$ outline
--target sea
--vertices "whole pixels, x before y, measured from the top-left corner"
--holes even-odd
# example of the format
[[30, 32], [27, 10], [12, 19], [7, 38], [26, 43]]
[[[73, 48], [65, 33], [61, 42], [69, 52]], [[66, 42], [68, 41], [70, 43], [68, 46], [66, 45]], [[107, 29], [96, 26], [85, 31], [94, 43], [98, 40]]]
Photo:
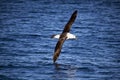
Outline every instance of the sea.
[[[120, 80], [120, 0], [0, 0], [0, 80]], [[51, 38], [52, 35], [59, 34], [63, 31], [64, 27], [70, 18], [72, 14], [76, 9], [78, 12], [77, 17], [70, 30], [70, 34], [71, 33], [77, 36], [77, 39], [73, 40], [66, 40], [62, 47], [61, 53], [57, 61], [53, 64], [53, 59], [54, 49], [58, 40]]]

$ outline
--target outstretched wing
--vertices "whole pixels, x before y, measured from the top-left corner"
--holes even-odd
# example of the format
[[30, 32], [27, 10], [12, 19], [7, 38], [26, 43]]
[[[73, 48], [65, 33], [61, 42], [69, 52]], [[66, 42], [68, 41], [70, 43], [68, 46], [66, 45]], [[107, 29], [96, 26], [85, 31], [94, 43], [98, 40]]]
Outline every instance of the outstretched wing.
[[67, 32], [71, 31], [70, 30], [71, 25], [72, 25], [76, 18], [77, 14], [77, 10], [75, 11], [74, 12], [71, 17], [67, 24], [66, 24], [64, 29], [61, 35], [60, 36], [60, 37], [56, 45], [54, 53], [53, 60], [55, 62], [59, 56], [60, 52], [61, 52], [62, 46], [64, 42], [67, 38], [66, 34], [67, 36]]
[[54, 53], [53, 60], [55, 62], [59, 56], [60, 52], [61, 52], [62, 46], [67, 37], [66, 38], [66, 34], [61, 34], [61, 35], [56, 45]]
[[75, 11], [74, 12], [68, 22], [65, 26], [63, 32], [61, 33], [68, 32], [69, 32], [71, 27], [71, 26], [75, 20], [77, 15], [77, 10]]

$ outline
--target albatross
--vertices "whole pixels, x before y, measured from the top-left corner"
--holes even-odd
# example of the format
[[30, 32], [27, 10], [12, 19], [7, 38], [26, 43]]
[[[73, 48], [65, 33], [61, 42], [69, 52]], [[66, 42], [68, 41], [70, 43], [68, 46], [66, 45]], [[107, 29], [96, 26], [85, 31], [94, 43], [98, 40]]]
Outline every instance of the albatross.
[[77, 14], [77, 10], [75, 10], [71, 16], [71, 17], [68, 22], [65, 26], [62, 33], [61, 34], [53, 35], [52, 38], [57, 38], [58, 40], [58, 41], [55, 47], [53, 58], [53, 62], [55, 63], [60, 54], [62, 47], [63, 44], [65, 40], [70, 39], [76, 39], [76, 36], [70, 33], [69, 32], [72, 25], [76, 18]]

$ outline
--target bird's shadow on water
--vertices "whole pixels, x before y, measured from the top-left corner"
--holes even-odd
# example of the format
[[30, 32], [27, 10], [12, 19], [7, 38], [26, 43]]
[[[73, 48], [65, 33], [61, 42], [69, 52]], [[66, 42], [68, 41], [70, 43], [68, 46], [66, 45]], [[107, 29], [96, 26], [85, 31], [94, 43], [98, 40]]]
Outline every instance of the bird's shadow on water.
[[57, 78], [57, 80], [60, 79], [73, 78], [75, 77], [75, 74], [77, 70], [77, 68], [74, 68], [76, 67], [71, 65], [65, 64], [52, 63], [54, 64], [54, 73], [52, 77], [54, 77], [52, 78], [56, 80]]

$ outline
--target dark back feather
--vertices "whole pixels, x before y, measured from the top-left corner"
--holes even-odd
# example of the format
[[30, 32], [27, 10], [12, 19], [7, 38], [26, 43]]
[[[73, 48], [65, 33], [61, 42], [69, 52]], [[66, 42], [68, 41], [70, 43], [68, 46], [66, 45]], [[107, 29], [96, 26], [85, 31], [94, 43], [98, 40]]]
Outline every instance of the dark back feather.
[[54, 53], [55, 52], [53, 57], [54, 63], [56, 61], [59, 56], [60, 52], [61, 52], [62, 46], [67, 37], [66, 38], [66, 34], [62, 34], [58, 41], [56, 45], [55, 49]]
[[65, 26], [63, 32], [61, 33], [68, 32], [69, 32], [72, 25], [76, 18], [77, 14], [77, 10], [75, 11], [74, 12], [68, 22]]

